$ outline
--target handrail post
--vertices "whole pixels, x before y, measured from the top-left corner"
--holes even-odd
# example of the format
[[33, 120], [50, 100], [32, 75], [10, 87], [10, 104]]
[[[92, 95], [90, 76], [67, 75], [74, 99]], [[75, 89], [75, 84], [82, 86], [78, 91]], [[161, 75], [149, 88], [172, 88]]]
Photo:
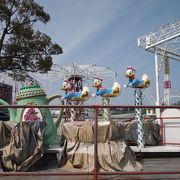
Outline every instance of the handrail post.
[[161, 139], [162, 137], [161, 141], [161, 145], [165, 144], [164, 143], [164, 125], [162, 117], [160, 117], [160, 129]]
[[95, 116], [94, 129], [94, 180], [98, 180], [98, 173], [97, 175], [98, 171], [98, 136], [97, 138], [98, 130], [98, 108], [96, 105], [94, 108], [95, 112]]

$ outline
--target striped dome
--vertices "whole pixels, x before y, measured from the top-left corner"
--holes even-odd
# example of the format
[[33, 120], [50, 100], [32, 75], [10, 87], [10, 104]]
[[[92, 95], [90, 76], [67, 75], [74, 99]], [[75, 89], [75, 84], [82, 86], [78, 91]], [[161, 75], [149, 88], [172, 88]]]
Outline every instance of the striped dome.
[[34, 85], [29, 85], [22, 87], [18, 93], [17, 92], [17, 96], [16, 99], [18, 100], [30, 97], [39, 96], [46, 96], [46, 94], [42, 88], [38, 85], [36, 85], [32, 84]]

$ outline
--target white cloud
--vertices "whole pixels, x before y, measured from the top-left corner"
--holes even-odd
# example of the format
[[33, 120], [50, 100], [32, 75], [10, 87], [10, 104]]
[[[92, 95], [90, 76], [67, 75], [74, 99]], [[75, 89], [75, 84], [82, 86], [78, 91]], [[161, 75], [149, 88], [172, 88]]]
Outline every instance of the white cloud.
[[[53, 6], [53, 0], [49, 7], [46, 7], [52, 18], [51, 22], [43, 30], [49, 31], [51, 28], [53, 39], [57, 39], [62, 46], [64, 50], [64, 54], [61, 58], [65, 58], [69, 54], [76, 48], [84, 43], [88, 41], [88, 38], [97, 33], [102, 29], [117, 16], [122, 9], [123, 8], [122, 3], [124, 1], [111, 0], [113, 1], [101, 0], [96, 1], [86, 0], [88, 1], [81, 0], [75, 1], [72, 0], [68, 1], [57, 1]], [[51, 12], [52, 8], [54, 10]]]
[[[124, 83], [128, 80], [122, 75], [127, 65], [133, 65], [137, 70], [138, 74], [138, 78], [140, 78], [142, 72], [148, 73], [152, 78], [152, 86], [155, 90], [154, 75], [154, 57], [147, 52], [137, 47], [137, 39], [138, 37], [156, 29], [166, 22], [178, 15], [179, 16], [178, 6], [174, 6], [179, 1], [175, 1], [176, 3], [169, 3], [171, 0], [164, 0], [163, 3], [155, 1], [142, 1], [114, 0], [57, 0], [45, 1], [39, 0], [39, 3], [43, 5], [48, 12], [50, 13], [52, 20], [44, 29], [52, 38], [54, 40], [62, 46], [64, 50], [64, 54], [55, 58], [55, 62], [57, 63], [71, 62], [80, 60], [82, 64], [82, 58], [84, 64], [95, 63], [100, 66], [104, 65], [116, 70], [118, 74], [120, 82]], [[122, 93], [122, 98], [128, 96], [126, 91]], [[128, 101], [126, 97], [122, 102]], [[179, 86], [178, 82], [175, 86]]]

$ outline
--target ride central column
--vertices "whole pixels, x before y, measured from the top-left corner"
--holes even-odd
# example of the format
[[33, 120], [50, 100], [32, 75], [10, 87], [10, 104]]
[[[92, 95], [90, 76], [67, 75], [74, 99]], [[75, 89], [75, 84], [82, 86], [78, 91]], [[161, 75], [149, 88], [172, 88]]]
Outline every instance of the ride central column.
[[[139, 149], [144, 148], [144, 127], [142, 113], [142, 108], [135, 108], [135, 119], [137, 122], [137, 133], [138, 137], [137, 141], [137, 145]], [[142, 90], [138, 88], [136, 88], [134, 92], [135, 100], [135, 106], [141, 106], [142, 104]]]
[[[103, 108], [103, 115], [104, 121], [109, 121], [110, 119], [110, 108]], [[102, 104], [105, 105], [110, 105], [110, 98], [108, 97], [103, 97], [102, 102], [103, 100]]]

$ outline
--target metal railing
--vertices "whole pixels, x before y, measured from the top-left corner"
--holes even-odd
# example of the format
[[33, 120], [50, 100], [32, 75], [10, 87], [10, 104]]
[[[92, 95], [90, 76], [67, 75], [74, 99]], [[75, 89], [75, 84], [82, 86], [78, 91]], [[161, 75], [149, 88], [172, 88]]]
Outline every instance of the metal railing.
[[[94, 119], [94, 168], [93, 172], [77, 172], [79, 173], [71, 172], [66, 173], [62, 172], [34, 172], [0, 172], [0, 176], [51, 176], [93, 176], [93, 180], [97, 180], [99, 176], [106, 175], [155, 175], [172, 174], [176, 175], [180, 174], [180, 170], [178, 171], [158, 171], [154, 172], [150, 171], [130, 172], [119, 171], [115, 172], [99, 172], [98, 169], [98, 121], [98, 117], [99, 109], [106, 108], [114, 109], [115, 108], [126, 108], [124, 109], [131, 108], [140, 108], [147, 109], [145, 108], [160, 109], [170, 109], [168, 108], [175, 109], [180, 109], [180, 106], [130, 106], [110, 105], [80, 105], [82, 106], [74, 105], [8, 105], [10, 106], [4, 105], [0, 105], [0, 109], [9, 108], [60, 108], [89, 108], [93, 109], [95, 114]], [[160, 127], [161, 136], [163, 137], [164, 135], [164, 131], [163, 120], [167, 118], [165, 117], [159, 117], [161, 122]], [[168, 143], [162, 141], [161, 144], [164, 145]], [[175, 142], [171, 144], [180, 144]], [[172, 117], [168, 117], [168, 119], [173, 118], [173, 115]], [[176, 117], [178, 119], [180, 120], [180, 117]]]

